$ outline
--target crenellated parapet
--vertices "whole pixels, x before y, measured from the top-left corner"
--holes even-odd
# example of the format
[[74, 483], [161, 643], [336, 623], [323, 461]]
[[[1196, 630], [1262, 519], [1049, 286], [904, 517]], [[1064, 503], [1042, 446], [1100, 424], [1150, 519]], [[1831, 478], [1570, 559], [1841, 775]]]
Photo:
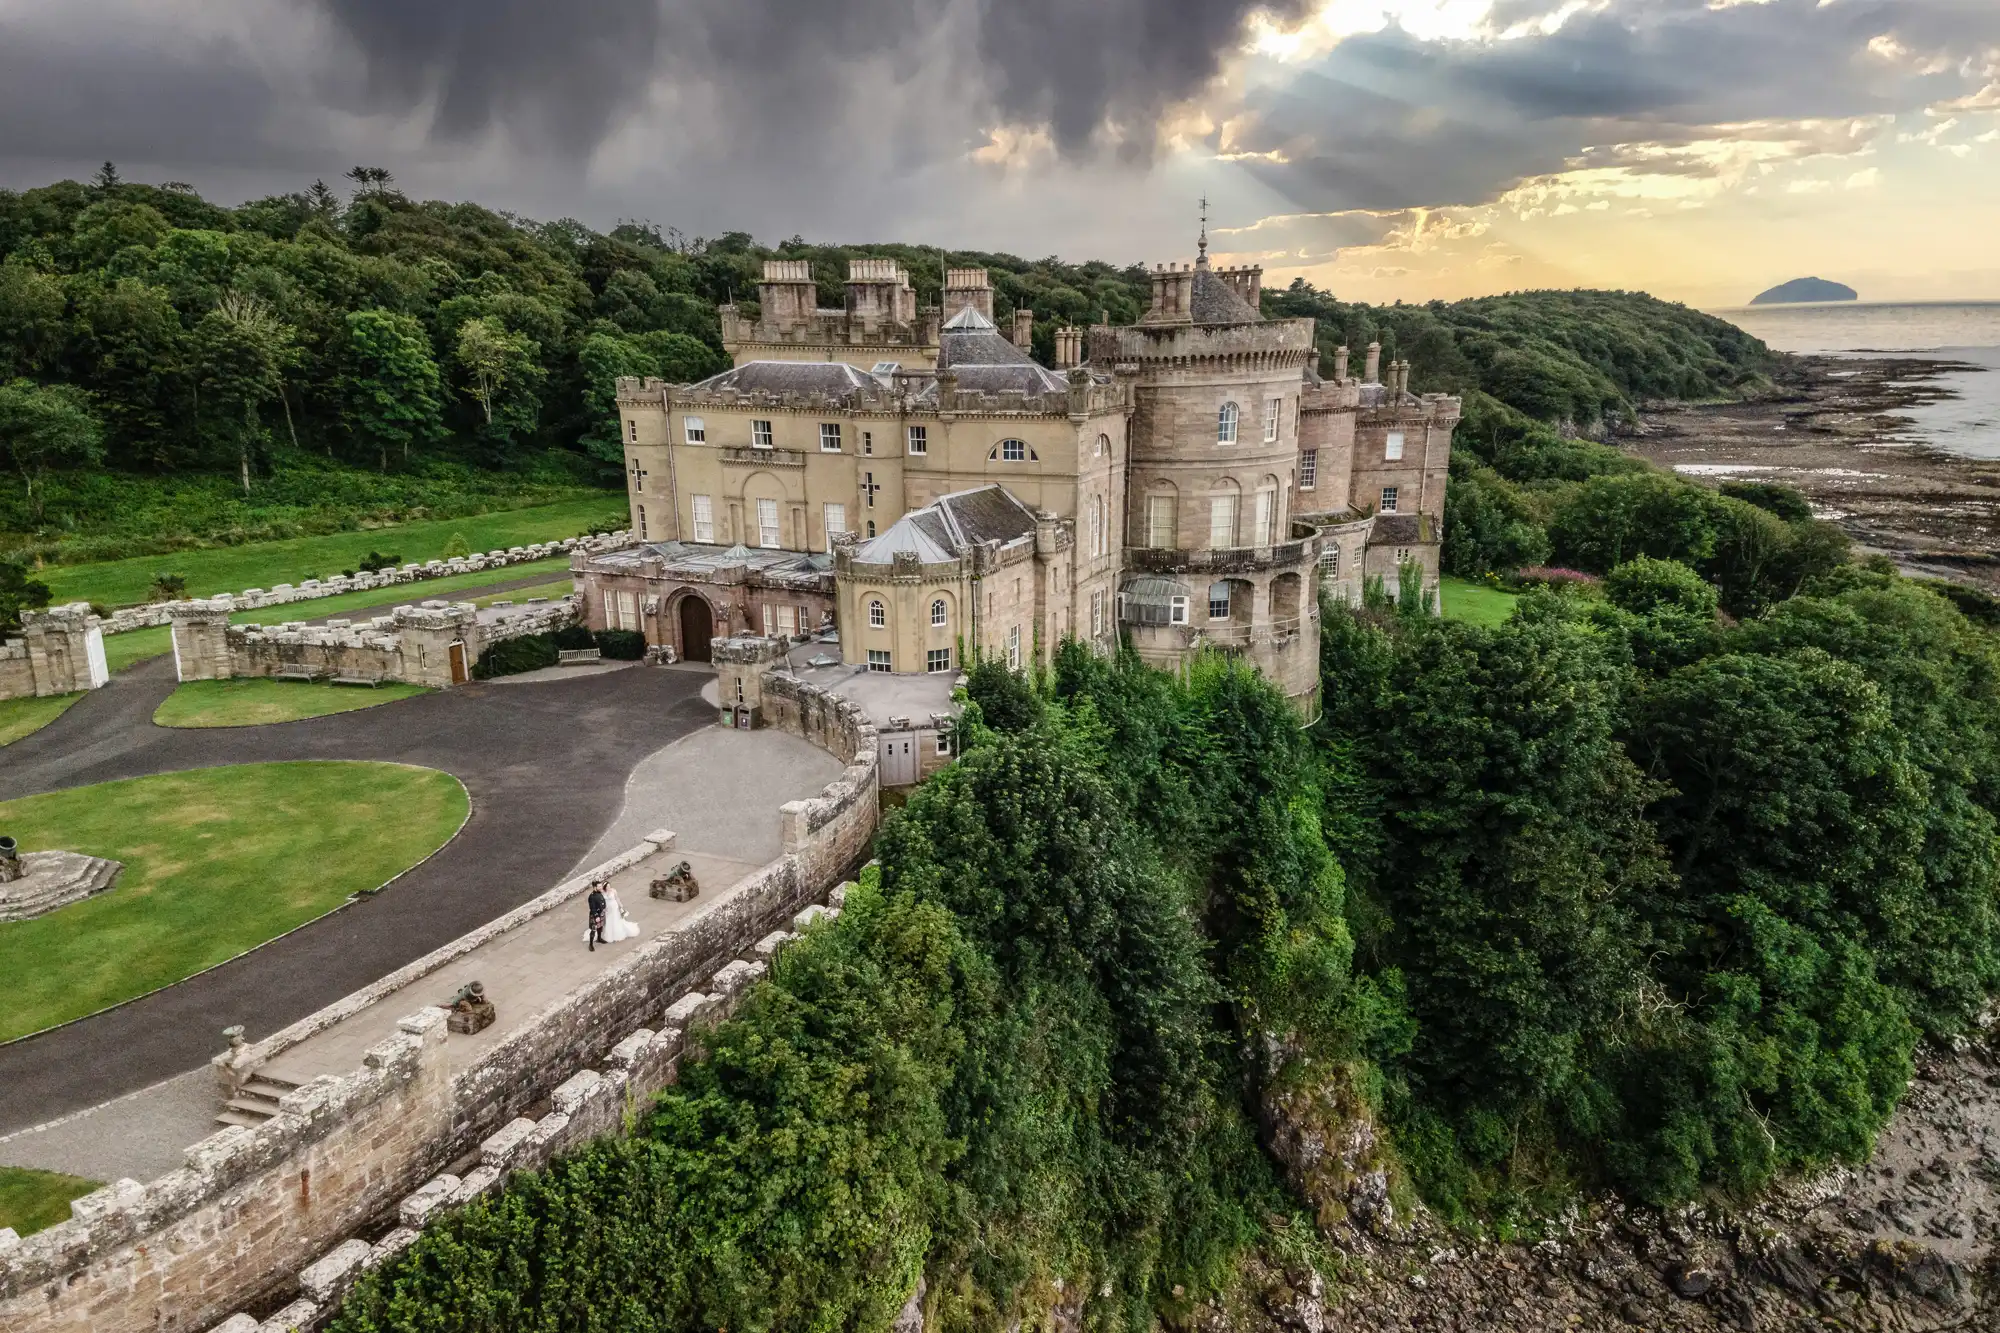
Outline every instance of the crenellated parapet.
[[1141, 375], [1166, 369], [1301, 373], [1314, 351], [1314, 322], [1310, 319], [1286, 319], [1244, 324], [1208, 325], [1181, 323], [1143, 324], [1123, 327], [1099, 325], [1088, 330], [1089, 359], [1093, 364]]

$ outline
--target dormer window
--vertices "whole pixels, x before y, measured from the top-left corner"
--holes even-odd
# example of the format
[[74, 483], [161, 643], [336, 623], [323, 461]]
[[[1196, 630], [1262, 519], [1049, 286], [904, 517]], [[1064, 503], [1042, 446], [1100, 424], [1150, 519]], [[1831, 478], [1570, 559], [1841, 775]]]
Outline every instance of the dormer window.
[[879, 361], [871, 368], [871, 374], [879, 377], [884, 376], [891, 376], [900, 370], [900, 363], [893, 361]]

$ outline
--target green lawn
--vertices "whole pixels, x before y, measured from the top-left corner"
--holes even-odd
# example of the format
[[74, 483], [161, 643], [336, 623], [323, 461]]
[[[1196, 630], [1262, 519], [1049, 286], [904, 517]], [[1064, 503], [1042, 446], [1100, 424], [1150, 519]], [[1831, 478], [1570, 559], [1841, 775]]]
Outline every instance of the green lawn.
[[22, 698], [0, 701], [0, 747], [29, 735], [53, 721], [84, 696], [82, 692], [41, 698]]
[[573, 536], [596, 523], [622, 520], [628, 505], [622, 494], [599, 497], [449, 520], [429, 521], [321, 536], [41, 569], [34, 576], [50, 586], [56, 604], [87, 600], [114, 607], [145, 602], [155, 574], [172, 571], [186, 576], [191, 595], [206, 596], [330, 576], [355, 567], [371, 549], [399, 555], [407, 562], [439, 558], [453, 535], [463, 535], [475, 552]]
[[387, 763], [293, 762], [194, 770], [101, 784], [0, 802], [0, 824], [28, 850], [62, 848], [115, 858], [126, 866], [112, 890], [32, 920], [0, 923], [0, 1040], [11, 1039], [141, 995], [222, 962], [335, 908], [354, 892], [373, 890], [442, 846], [462, 826], [470, 806], [459, 780], [440, 771]]
[[1451, 576], [1441, 578], [1441, 613], [1448, 618], [1458, 619], [1489, 628], [1496, 628], [1511, 616], [1518, 595]]
[[158, 726], [185, 728], [240, 727], [289, 722], [364, 709], [431, 692], [427, 687], [401, 683], [384, 683], [373, 688], [255, 678], [187, 682], [179, 686], [158, 708], [152, 719]]
[[0, 1165], [0, 1227], [9, 1227], [23, 1237], [70, 1218], [69, 1201], [99, 1189], [99, 1183], [56, 1173], [26, 1168]]
[[[361, 611], [380, 612], [394, 606], [445, 596], [453, 592], [568, 569], [568, 557], [556, 557], [499, 569], [447, 577], [381, 589], [351, 593], [237, 613], [230, 618], [236, 624], [278, 624], [295, 620], [313, 620]], [[160, 626], [105, 636], [107, 663], [113, 673], [171, 651], [170, 627]], [[562, 589], [559, 595], [539, 588], [494, 597], [514, 597], [567, 595], [572, 587], [569, 579], [545, 587]]]

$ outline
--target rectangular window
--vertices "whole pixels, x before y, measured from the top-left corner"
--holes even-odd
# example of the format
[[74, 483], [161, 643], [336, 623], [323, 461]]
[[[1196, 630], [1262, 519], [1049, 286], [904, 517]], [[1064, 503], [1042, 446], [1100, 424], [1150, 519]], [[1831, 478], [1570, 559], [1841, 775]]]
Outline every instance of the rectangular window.
[[1229, 583], [1219, 581], [1210, 585], [1207, 597], [1209, 619], [1229, 619], [1231, 603]]
[[603, 604], [605, 625], [606, 629], [617, 629], [616, 594], [608, 590], [603, 593]]
[[840, 452], [842, 448], [841, 427], [838, 423], [821, 423], [819, 428], [820, 446], [823, 452]]
[[618, 595], [619, 620], [618, 627], [625, 630], [635, 630], [639, 628], [636, 594], [629, 591], [621, 591]]
[[875, 495], [877, 488], [873, 480], [872, 472], [864, 472], [864, 481], [861, 489], [864, 496], [865, 507], [873, 508], [875, 504]]
[[1174, 497], [1169, 495], [1152, 495], [1147, 498], [1148, 535], [1147, 546], [1154, 548], [1171, 548], [1176, 546], [1176, 518]]
[[888, 673], [892, 671], [892, 659], [890, 651], [872, 649], [867, 651], [867, 661], [868, 669], [872, 672]]
[[1385, 461], [1400, 461], [1404, 456], [1404, 433], [1400, 431], [1392, 431], [1387, 434], [1385, 449]]
[[872, 455], [872, 432], [868, 431], [862, 431], [862, 448], [861, 452], [865, 455]]
[[1275, 530], [1275, 492], [1268, 490], [1260, 490], [1255, 497], [1254, 523], [1255, 529], [1255, 546], [1268, 547], [1274, 544]]
[[636, 419], [627, 422], [627, 435], [628, 441], [636, 443], [638, 439], [638, 428]]
[[701, 543], [712, 543], [716, 540], [711, 496], [695, 494], [692, 498], [692, 512], [694, 541]]
[[948, 755], [950, 751], [950, 744], [949, 733], [942, 730], [936, 733], [935, 752], [939, 755]]
[[1274, 397], [1266, 400], [1264, 422], [1264, 441], [1268, 443], [1279, 440], [1280, 416], [1282, 408], [1282, 398]]
[[1020, 626], [1010, 627], [1007, 635], [1006, 658], [1009, 669], [1018, 670], [1021, 664], [1020, 639]]
[[846, 532], [844, 504], [827, 503], [823, 507], [823, 523], [828, 552], [832, 552], [835, 535]]
[[780, 635], [790, 637], [794, 631], [794, 613], [792, 605], [786, 604], [776, 607], [776, 627]]
[[759, 545], [765, 549], [781, 547], [777, 501], [773, 499], [758, 499], [756, 505], [759, 533]]
[[952, 669], [951, 664], [951, 650], [947, 648], [927, 650], [927, 672], [932, 674], [948, 672]]
[[1185, 625], [1189, 623], [1189, 599], [1185, 596], [1177, 595], [1170, 598], [1169, 623], [1175, 625]]
[[641, 540], [648, 540], [648, 528], [645, 506], [636, 506], [638, 525], [638, 534]]
[[699, 444], [705, 442], [705, 423], [701, 417], [691, 415], [684, 418], [684, 434], [686, 442], [690, 444]]
[[1089, 628], [1093, 637], [1102, 634], [1102, 591], [1093, 591], [1091, 595]]
[[1210, 500], [1210, 519], [1209, 546], [1213, 549], [1228, 548], [1234, 546], [1237, 521], [1237, 496], [1233, 494], [1213, 495]]
[[912, 455], [923, 455], [927, 454], [928, 443], [926, 426], [914, 425], [908, 428], [907, 452]]
[[774, 447], [774, 435], [771, 420], [753, 420], [751, 424], [752, 438], [752, 447], [767, 449]]
[[1298, 474], [1300, 490], [1313, 490], [1316, 486], [1317, 462], [1317, 450], [1306, 450], [1301, 453]]
[[1399, 488], [1395, 486], [1386, 486], [1381, 489], [1380, 500], [1380, 513], [1397, 513]]
[[1322, 575], [1327, 578], [1338, 578], [1340, 566], [1340, 553], [1337, 545], [1324, 548], [1319, 558], [1319, 565]]
[[769, 638], [775, 636], [776, 622], [774, 608], [767, 604], [762, 607], [763, 636]]

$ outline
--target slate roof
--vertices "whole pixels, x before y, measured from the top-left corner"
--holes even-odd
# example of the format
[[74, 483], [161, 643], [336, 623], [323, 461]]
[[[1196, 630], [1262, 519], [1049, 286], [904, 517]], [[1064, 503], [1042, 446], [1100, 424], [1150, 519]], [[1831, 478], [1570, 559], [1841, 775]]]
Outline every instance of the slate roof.
[[960, 387], [971, 392], [995, 392], [1014, 389], [1026, 392], [1058, 392], [1066, 389], [1066, 379], [1043, 368], [997, 330], [995, 323], [969, 305], [946, 323], [940, 336], [939, 368], [949, 368], [957, 375]]
[[1376, 516], [1370, 530], [1369, 545], [1402, 545], [1425, 544], [1433, 540], [1423, 514], [1385, 514]]
[[1190, 304], [1192, 321], [1196, 324], [1235, 324], [1261, 322], [1263, 318], [1229, 283], [1210, 268], [1205, 257], [1195, 268]]
[[913, 553], [925, 563], [939, 563], [959, 558], [971, 547], [990, 540], [1005, 544], [1030, 536], [1035, 532], [1035, 513], [998, 483], [940, 497], [924, 508], [906, 514], [882, 534], [858, 546], [854, 558], [860, 563], [889, 564], [897, 553]]
[[759, 360], [748, 362], [699, 382], [694, 388], [704, 390], [734, 390], [744, 392], [845, 394], [856, 388], [879, 388], [882, 384], [877, 378], [845, 363]]

